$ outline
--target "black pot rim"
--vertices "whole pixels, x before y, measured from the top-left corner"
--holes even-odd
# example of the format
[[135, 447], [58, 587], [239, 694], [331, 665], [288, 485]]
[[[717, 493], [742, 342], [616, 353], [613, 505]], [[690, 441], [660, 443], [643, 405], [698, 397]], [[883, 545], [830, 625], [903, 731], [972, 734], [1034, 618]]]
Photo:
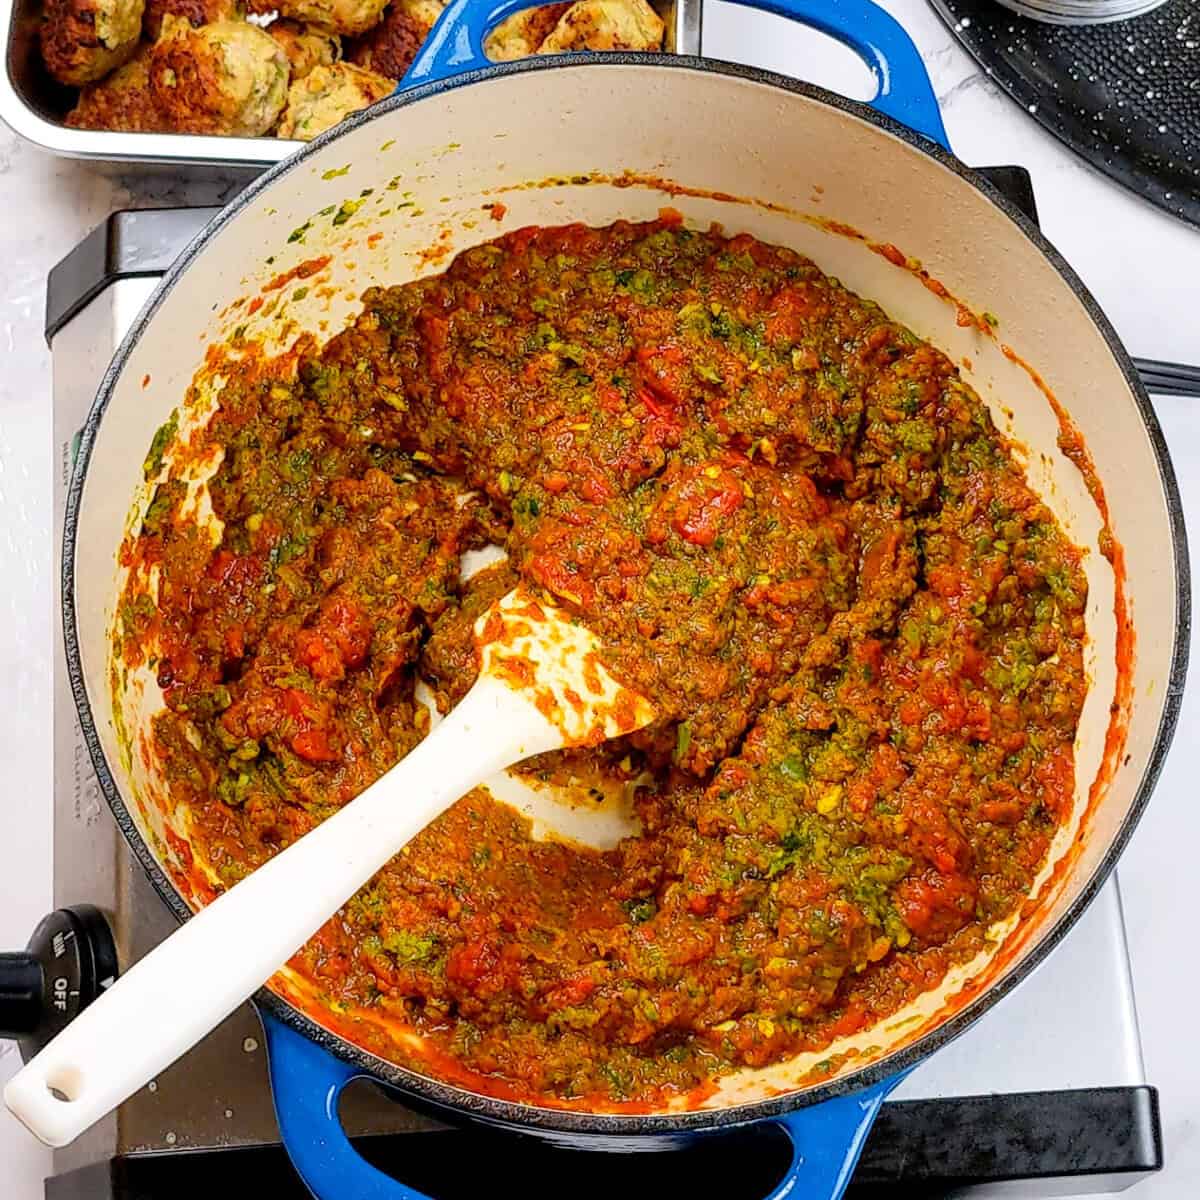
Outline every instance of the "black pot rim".
[[519, 60], [476, 70], [445, 80], [421, 85], [344, 121], [262, 175], [221, 211], [171, 266], [121, 344], [105, 374], [83, 430], [67, 498], [62, 564], [63, 621], [69, 678], [84, 737], [102, 789], [120, 829], [162, 899], [182, 922], [193, 913], [159, 866], [122, 799], [101, 747], [83, 678], [74, 595], [74, 555], [81, 499], [96, 434], [128, 357], [163, 300], [210, 241], [262, 192], [301, 166], [328, 143], [385, 114], [448, 91], [515, 74], [566, 69], [635, 66], [731, 76], [811, 99], [877, 126], [946, 167], [974, 187], [1022, 231], [1075, 294], [1104, 339], [1131, 392], [1152, 445], [1171, 523], [1178, 618], [1166, 697], [1152, 753], [1129, 810], [1104, 857], [1080, 893], [1014, 969], [917, 1041], [871, 1065], [804, 1090], [728, 1108], [671, 1114], [606, 1114], [536, 1107], [467, 1091], [384, 1061], [323, 1028], [264, 987], [253, 999], [260, 1008], [369, 1075], [441, 1113], [534, 1132], [619, 1137], [713, 1131], [771, 1118], [867, 1087], [906, 1071], [964, 1031], [1040, 964], [1071, 928], [1105, 882], [1142, 815], [1160, 773], [1178, 721], [1187, 666], [1190, 623], [1190, 579], [1183, 511], [1175, 475], [1157, 417], [1131, 360], [1094, 297], [1037, 226], [995, 188], [942, 147], [864, 104], [770, 71], [690, 56], [610, 53]]

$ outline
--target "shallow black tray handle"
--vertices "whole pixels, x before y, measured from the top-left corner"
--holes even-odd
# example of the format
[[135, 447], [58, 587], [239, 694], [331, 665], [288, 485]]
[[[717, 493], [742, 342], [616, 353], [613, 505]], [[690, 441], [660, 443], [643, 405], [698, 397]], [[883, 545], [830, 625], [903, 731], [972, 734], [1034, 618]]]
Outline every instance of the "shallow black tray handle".
[[1147, 391], [1161, 395], [1187, 396], [1200, 398], [1200, 366], [1194, 366], [1157, 360], [1135, 358], [1134, 362], [1142, 381]]

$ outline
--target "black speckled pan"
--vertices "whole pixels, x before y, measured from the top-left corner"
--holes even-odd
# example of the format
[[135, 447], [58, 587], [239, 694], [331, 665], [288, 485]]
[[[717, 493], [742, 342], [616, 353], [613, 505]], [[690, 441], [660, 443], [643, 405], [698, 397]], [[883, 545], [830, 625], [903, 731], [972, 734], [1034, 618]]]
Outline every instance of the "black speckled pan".
[[991, 0], [930, 0], [934, 9], [995, 81], [1037, 121], [1100, 172], [1168, 212], [1200, 228], [1200, 4], [1194, 0], [1174, 0], [1144, 17], [1112, 24], [1070, 28], [1044, 24], [1018, 16]]

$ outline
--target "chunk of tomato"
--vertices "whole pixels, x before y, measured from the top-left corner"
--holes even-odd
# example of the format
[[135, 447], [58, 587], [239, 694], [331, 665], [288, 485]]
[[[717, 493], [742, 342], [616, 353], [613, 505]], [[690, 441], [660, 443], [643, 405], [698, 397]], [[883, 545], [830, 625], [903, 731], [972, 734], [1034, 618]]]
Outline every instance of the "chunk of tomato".
[[336, 761], [339, 756], [330, 744], [327, 731], [321, 728], [314, 727], [295, 734], [291, 743], [293, 751], [299, 756], [310, 762], [321, 763]]
[[724, 519], [741, 508], [744, 502], [744, 493], [738, 478], [731, 471], [720, 469], [711, 474], [700, 470], [673, 487], [661, 503], [671, 527], [684, 541], [703, 547], [712, 546], [718, 536]]

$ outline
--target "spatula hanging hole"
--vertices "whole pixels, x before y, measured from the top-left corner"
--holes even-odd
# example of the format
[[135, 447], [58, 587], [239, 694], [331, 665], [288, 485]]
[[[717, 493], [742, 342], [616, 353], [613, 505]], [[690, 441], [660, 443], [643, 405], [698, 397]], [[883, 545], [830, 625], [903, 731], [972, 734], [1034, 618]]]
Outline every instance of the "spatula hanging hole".
[[56, 1070], [46, 1080], [47, 1089], [56, 1100], [63, 1103], [68, 1103], [77, 1099], [82, 1089], [82, 1076], [78, 1069], [71, 1067], [64, 1067]]
[[825, 87], [851, 99], [869, 102], [879, 93], [879, 81], [855, 51], [827, 34], [771, 13], [748, 10], [740, 5], [715, 2], [706, 5], [704, 13], [704, 32], [706, 42], [711, 38], [723, 48], [722, 58], [774, 71]]

